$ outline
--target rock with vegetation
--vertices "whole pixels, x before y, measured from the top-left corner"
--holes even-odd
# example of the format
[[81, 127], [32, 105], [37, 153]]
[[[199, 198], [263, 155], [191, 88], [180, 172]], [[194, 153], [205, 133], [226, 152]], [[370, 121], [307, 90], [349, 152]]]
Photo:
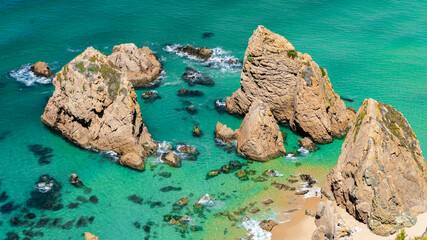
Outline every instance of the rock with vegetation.
[[286, 152], [283, 142], [282, 135], [275, 119], [267, 104], [266, 104], [258, 100], [253, 102], [240, 127], [238, 130], [237, 143], [237, 151], [250, 159], [258, 161], [267, 161], [271, 159], [285, 154]]
[[160, 76], [162, 71], [162, 67], [158, 59], [152, 51], [148, 47], [138, 48], [135, 44], [131, 43], [114, 46], [112, 54], [108, 56], [108, 60], [109, 60], [120, 69], [120, 71], [124, 73], [129, 81], [131, 82], [134, 87], [141, 87], [150, 83], [156, 80]]
[[52, 82], [55, 87], [53, 95], [49, 100], [41, 119], [47, 126], [60, 133], [66, 138], [75, 144], [83, 148], [89, 148], [104, 151], [111, 150], [120, 155], [119, 163], [132, 168], [140, 170], [144, 170], [145, 157], [154, 153], [157, 147], [143, 121], [136, 95], [131, 84], [115, 65], [96, 49], [90, 47], [66, 65], [62, 69], [55, 77]]
[[325, 240], [329, 239], [342, 240], [349, 240], [353, 239], [351, 235], [350, 229], [339, 214], [336, 209], [334, 205], [331, 201], [327, 200], [326, 202], [319, 202], [316, 208], [315, 219], [316, 229], [313, 233], [312, 240]]
[[225, 125], [221, 124], [223, 123], [218, 122], [215, 128], [215, 137], [220, 140], [226, 144], [230, 144], [231, 143], [237, 139], [237, 133], [230, 128]]
[[345, 104], [334, 91], [326, 70], [318, 66], [312, 59], [310, 55], [297, 52], [292, 44], [283, 37], [270, 31], [263, 26], [259, 26], [252, 35], [245, 53], [244, 63], [241, 75], [241, 88], [234, 92], [232, 96], [226, 99], [226, 110], [233, 114], [243, 115], [247, 114], [252, 103], [258, 99], [269, 106], [274, 117], [280, 124], [289, 125], [294, 132], [304, 136], [310, 136], [316, 143], [328, 143], [333, 141], [333, 137], [344, 137], [349, 127], [349, 122], [354, 118], [354, 113], [346, 108]]
[[366, 99], [358, 112], [341, 150], [341, 154], [336, 165], [330, 172], [322, 189], [323, 194], [331, 199], [335, 199], [338, 204], [346, 209], [348, 213], [360, 221], [364, 222], [376, 234], [386, 236], [394, 233], [402, 228], [411, 226], [416, 223], [416, 216], [427, 210], [427, 167], [415, 134], [407, 121], [402, 114], [389, 105], [370, 99]]
[[54, 72], [50, 70], [49, 66], [44, 62], [39, 61], [30, 67], [30, 69], [36, 76], [40, 77], [44, 77], [49, 78], [53, 76], [54, 76]]

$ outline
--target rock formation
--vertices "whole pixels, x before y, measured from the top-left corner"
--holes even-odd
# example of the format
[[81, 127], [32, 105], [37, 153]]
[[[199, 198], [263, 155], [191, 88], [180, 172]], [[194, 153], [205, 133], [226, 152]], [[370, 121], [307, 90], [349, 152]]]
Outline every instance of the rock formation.
[[280, 124], [289, 124], [292, 130], [304, 136], [310, 136], [316, 143], [328, 143], [333, 141], [333, 137], [344, 137], [348, 129], [348, 123], [354, 118], [354, 113], [346, 108], [345, 104], [333, 90], [326, 70], [320, 67], [311, 59], [310, 55], [297, 52], [292, 44], [283, 37], [270, 31], [263, 26], [259, 26], [252, 35], [245, 53], [244, 63], [241, 75], [241, 87], [226, 100], [226, 110], [232, 114], [245, 115], [249, 110], [251, 103], [258, 99], [269, 106], [273, 115]]
[[272, 158], [277, 157], [286, 153], [281, 132], [278, 125], [269, 108], [268, 105], [258, 100], [253, 102], [238, 131], [237, 142], [237, 151], [243, 154], [250, 159], [260, 161], [266, 161]]
[[41, 119], [46, 125], [61, 133], [66, 138], [78, 146], [85, 148], [91, 148], [103, 151], [112, 150], [120, 155], [119, 163], [126, 166], [140, 170], [144, 169], [144, 158], [157, 150], [157, 145], [153, 141], [142, 119], [139, 105], [136, 100], [136, 95], [131, 84], [115, 65], [102, 54], [90, 46], [85, 51], [63, 67], [53, 80], [55, 90], [46, 107]]
[[350, 229], [343, 220], [337, 211], [334, 205], [331, 201], [327, 200], [326, 202], [319, 202], [316, 207], [315, 222], [317, 228], [313, 233], [312, 240], [327, 240], [331, 239], [338, 240], [349, 240], [353, 239], [351, 235]]
[[196, 48], [190, 45], [186, 45], [188, 46], [182, 47], [180, 46], [176, 48], [176, 50], [187, 54], [195, 57], [198, 59], [202, 59], [202, 60], [206, 61], [212, 56], [213, 52], [212, 50], [205, 48], [207, 47], [202, 47]]
[[409, 124], [402, 114], [389, 105], [368, 98], [360, 108], [354, 120], [354, 124], [351, 128], [342, 147], [341, 154], [336, 165], [330, 172], [322, 189], [323, 194], [329, 198], [334, 199], [354, 217], [358, 220], [366, 223], [373, 232], [380, 235], [389, 235], [404, 227], [408, 227], [415, 224], [417, 215], [427, 210], [427, 165], [422, 155], [418, 140]]
[[303, 139], [299, 138], [298, 141], [298, 142], [300, 146], [310, 151], [314, 151], [318, 149], [315, 144], [311, 139], [312, 138], [306, 137], [302, 138]]
[[129, 81], [133, 84], [134, 87], [140, 87], [148, 84], [152, 82], [157, 79], [160, 75], [162, 71], [162, 67], [158, 59], [152, 51], [148, 47], [138, 48], [134, 43], [128, 43], [114, 46], [112, 54], [108, 56], [108, 60], [109, 60], [120, 69], [120, 71], [124, 73]]
[[169, 165], [173, 167], [179, 167], [181, 166], [181, 162], [179, 156], [173, 152], [167, 152], [169, 153], [164, 153], [161, 157], [162, 161], [163, 161]]
[[237, 133], [230, 128], [225, 125], [221, 124], [223, 123], [218, 122], [215, 128], [215, 137], [220, 140], [226, 144], [230, 144], [231, 143], [237, 139]]
[[86, 232], [84, 233], [85, 239], [86, 240], [99, 240], [99, 237], [95, 236], [95, 235], [88, 232]]
[[50, 70], [49, 66], [44, 62], [38, 61], [40, 62], [38, 62], [30, 67], [30, 69], [36, 76], [40, 77], [44, 77], [49, 78], [53, 76], [54, 74], [54, 72]]

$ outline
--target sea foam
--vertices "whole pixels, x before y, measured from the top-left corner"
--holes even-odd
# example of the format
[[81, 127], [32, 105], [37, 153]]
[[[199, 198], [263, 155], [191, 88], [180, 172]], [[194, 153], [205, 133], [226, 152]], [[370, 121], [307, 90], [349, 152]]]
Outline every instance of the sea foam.
[[10, 77], [14, 78], [17, 81], [24, 84], [27, 87], [35, 85], [36, 83], [41, 84], [50, 84], [52, 80], [52, 78], [40, 77], [36, 76], [30, 69], [32, 65], [33, 64], [26, 64], [17, 69], [13, 70], [12, 70], [8, 73]]

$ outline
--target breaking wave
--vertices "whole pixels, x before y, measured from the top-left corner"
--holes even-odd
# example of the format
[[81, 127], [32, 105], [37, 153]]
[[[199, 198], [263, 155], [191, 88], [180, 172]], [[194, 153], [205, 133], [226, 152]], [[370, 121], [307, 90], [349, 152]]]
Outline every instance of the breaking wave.
[[26, 64], [17, 69], [13, 70], [11, 70], [8, 74], [9, 76], [13, 78], [17, 81], [23, 84], [28, 87], [37, 84], [50, 84], [52, 80], [52, 78], [40, 77], [36, 76], [30, 69], [32, 65], [33, 64]]

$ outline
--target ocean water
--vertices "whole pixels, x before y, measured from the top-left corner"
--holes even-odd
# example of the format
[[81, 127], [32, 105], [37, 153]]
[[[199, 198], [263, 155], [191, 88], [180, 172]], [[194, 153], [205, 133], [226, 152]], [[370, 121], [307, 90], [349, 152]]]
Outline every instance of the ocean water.
[[[89, 231], [105, 239], [233, 239], [246, 236], [248, 228], [259, 239], [268, 239], [268, 234], [254, 227], [261, 219], [286, 219], [283, 206], [292, 201], [293, 197], [285, 195], [270, 185], [272, 181], [285, 182], [290, 174], [309, 173], [321, 182], [330, 168], [334, 166], [340, 153], [342, 139], [321, 147], [319, 151], [293, 158], [278, 158], [266, 163], [249, 163], [246, 169], [255, 170], [257, 178], [264, 170], [273, 169], [284, 175], [264, 182], [241, 181], [233, 174], [224, 174], [206, 181], [206, 174], [235, 159], [247, 163], [233, 152], [229, 153], [215, 144], [213, 131], [218, 121], [238, 129], [242, 119], [215, 110], [214, 101], [231, 95], [240, 85], [240, 68], [223, 66], [217, 62], [210, 66], [166, 51], [165, 44], [186, 44], [216, 48], [218, 60], [232, 56], [242, 60], [250, 36], [259, 24], [285, 37], [301, 52], [308, 52], [318, 64], [327, 70], [335, 91], [343, 97], [355, 100], [345, 104], [357, 109], [365, 98], [372, 98], [391, 105], [404, 114], [418, 137], [422, 150], [427, 150], [427, 127], [425, 123], [427, 95], [427, 23], [426, 19], [427, 7], [425, 1], [254, 1], [105, 1], [0, 1], [0, 172], [0, 194], [4, 191], [8, 198], [0, 196], [0, 206], [9, 203], [0, 214], [0, 240], [17, 233], [22, 240], [30, 229], [34, 232], [43, 232], [43, 236], [34, 239], [83, 239], [82, 233]], [[182, 168], [173, 168], [159, 163], [155, 156], [149, 158], [144, 172], [137, 172], [120, 166], [104, 154], [92, 152], [78, 148], [45, 127], [40, 120], [46, 104], [54, 89], [49, 80], [35, 77], [28, 71], [29, 66], [38, 61], [46, 61], [55, 72], [91, 45], [106, 54], [110, 54], [114, 45], [128, 42], [150, 47], [161, 60], [165, 71], [157, 90], [162, 98], [152, 103], [144, 102], [140, 96], [146, 89], [136, 89], [144, 121], [155, 140], [171, 142], [173, 146], [180, 142], [195, 146], [200, 153], [197, 161], [183, 161]], [[57, 202], [65, 207], [57, 211], [37, 209], [27, 205], [39, 176], [47, 174], [63, 185]], [[188, 65], [212, 77], [215, 82], [214, 87], [198, 86], [190, 87], [180, 79]], [[259, 214], [246, 214], [252, 220], [230, 221], [225, 217], [215, 217], [215, 212], [234, 211], [253, 203], [262, 210]], [[190, 226], [201, 226], [203, 230], [194, 232], [189, 228], [182, 233], [182, 226], [169, 226], [163, 219], [166, 214], [182, 215], [191, 214]], [[203, 91], [206, 95], [196, 98], [179, 98], [175, 92], [182, 87]], [[77, 173], [91, 192], [71, 186], [66, 180], [71, 173]], [[298, 150], [297, 136], [285, 127], [281, 127], [288, 135], [285, 146], [288, 151]], [[32, 226], [12, 226], [10, 219], [24, 221], [26, 212], [35, 213]], [[213, 203], [200, 210], [192, 207], [205, 194], [213, 195]], [[189, 207], [173, 212], [173, 203], [184, 197], [190, 197]], [[188, 100], [198, 109], [198, 114], [192, 115], [184, 111]], [[206, 134], [201, 138], [194, 138], [191, 133], [195, 124]], [[266, 208], [259, 202], [270, 197], [276, 202]], [[127, 199], [134, 194], [143, 198], [141, 205]], [[164, 192], [159, 190], [168, 186], [179, 188], [175, 191]], [[99, 203], [82, 202], [95, 195]], [[62, 219], [58, 227], [51, 226], [54, 218]], [[201, 36], [209, 31], [215, 35], [206, 39]], [[77, 208], [69, 209], [69, 203], [79, 203]]]

